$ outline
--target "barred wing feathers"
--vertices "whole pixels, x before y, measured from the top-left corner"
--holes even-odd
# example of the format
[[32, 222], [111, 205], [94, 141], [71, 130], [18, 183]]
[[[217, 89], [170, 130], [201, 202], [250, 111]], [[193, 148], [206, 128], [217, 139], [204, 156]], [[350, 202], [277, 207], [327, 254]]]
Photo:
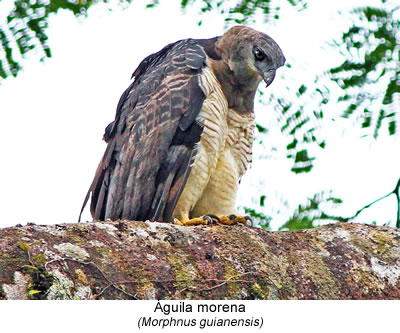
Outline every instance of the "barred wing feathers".
[[187, 39], [168, 45], [160, 51], [145, 58], [133, 74], [135, 80], [122, 95], [117, 107], [116, 118], [106, 129], [104, 137], [108, 145], [96, 172], [95, 177], [84, 202], [84, 207], [91, 193], [92, 197], [90, 208], [93, 218], [98, 220], [127, 218], [133, 220], [149, 220], [170, 221], [176, 203], [185, 184], [195, 152], [195, 145], [200, 139], [202, 128], [196, 121], [206, 95], [200, 87], [198, 77], [206, 63], [206, 54], [201, 46], [193, 40]]

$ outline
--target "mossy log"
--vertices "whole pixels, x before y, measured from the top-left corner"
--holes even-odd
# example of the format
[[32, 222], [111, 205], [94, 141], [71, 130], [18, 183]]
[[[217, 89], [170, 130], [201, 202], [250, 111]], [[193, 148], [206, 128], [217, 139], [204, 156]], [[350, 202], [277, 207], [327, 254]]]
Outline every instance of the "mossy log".
[[156, 222], [118, 221], [74, 224], [36, 225], [32, 224], [0, 229], [0, 299], [400, 299], [400, 233], [398, 229], [361, 224], [339, 223], [308, 230], [271, 232], [258, 228], [238, 225], [232, 226], [219, 225], [186, 227]]

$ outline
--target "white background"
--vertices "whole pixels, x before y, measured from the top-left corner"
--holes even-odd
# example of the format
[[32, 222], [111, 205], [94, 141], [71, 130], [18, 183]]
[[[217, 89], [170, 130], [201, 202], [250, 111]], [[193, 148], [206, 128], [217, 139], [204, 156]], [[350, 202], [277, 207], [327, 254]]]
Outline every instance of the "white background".
[[[243, 317], [250, 318], [263, 316], [264, 324], [261, 330], [257, 328], [227, 327], [220, 327], [203, 329], [183, 327], [158, 329], [137, 329], [137, 320], [143, 316], [161, 318], [173, 317], [178, 318], [241, 318], [243, 314], [227, 313], [218, 313], [198, 314], [196, 310], [191, 313], [181, 313], [168, 316], [154, 312], [157, 301], [109, 301], [91, 302], [41, 301], [39, 306], [34, 302], [3, 301], [0, 305], [1, 313], [7, 312], [14, 315], [2, 317], [2, 326], [10, 332], [52, 332], [56, 331], [67, 332], [73, 331], [82, 332], [174, 332], [225, 332], [297, 332], [301, 333], [326, 332], [384, 332], [393, 331], [398, 325], [398, 313], [395, 301], [387, 301], [383, 302], [373, 301], [265, 301], [185, 301], [186, 305], [190, 303], [195, 310], [198, 303], [229, 304], [245, 304], [246, 313]], [[162, 301], [162, 304], [176, 304], [180, 301]]]

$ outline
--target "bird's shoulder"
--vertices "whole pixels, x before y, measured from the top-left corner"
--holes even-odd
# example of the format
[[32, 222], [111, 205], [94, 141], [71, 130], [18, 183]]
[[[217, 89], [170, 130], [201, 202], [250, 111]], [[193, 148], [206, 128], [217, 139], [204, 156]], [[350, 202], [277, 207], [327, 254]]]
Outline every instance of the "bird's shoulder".
[[[140, 99], [142, 104], [146, 104], [146, 100], [158, 92], [162, 82], [167, 79], [174, 79], [178, 85], [184, 86], [193, 77], [202, 73], [203, 68], [207, 65], [207, 57], [214, 59], [218, 57], [215, 51], [215, 43], [218, 37], [207, 39], [183, 39], [167, 45], [160, 50], [144, 58], [132, 74], [133, 81], [121, 96], [117, 106], [115, 120], [106, 127], [103, 139], [107, 142], [115, 135], [118, 127], [122, 127], [127, 115], [135, 109], [135, 106]], [[183, 94], [185, 89], [181, 89]]]
[[216, 38], [206, 39], [195, 39], [190, 38], [186, 39], [183, 39], [167, 45], [159, 51], [152, 54], [143, 59], [132, 75], [132, 77], [136, 82], [140, 81], [143, 76], [150, 73], [158, 67], [162, 67], [168, 65], [173, 64], [177, 67], [188, 67], [194, 70], [203, 68], [206, 64], [206, 58], [209, 56], [213, 58], [216, 57], [215, 50], [214, 50]]

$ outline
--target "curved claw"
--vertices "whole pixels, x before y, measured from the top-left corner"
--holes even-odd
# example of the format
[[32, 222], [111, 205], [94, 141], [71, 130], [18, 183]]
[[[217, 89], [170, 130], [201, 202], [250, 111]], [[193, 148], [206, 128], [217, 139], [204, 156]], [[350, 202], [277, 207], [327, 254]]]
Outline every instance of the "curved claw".
[[210, 219], [212, 219], [214, 223], [220, 223], [221, 221], [220, 219], [217, 215], [211, 214], [206, 215], [212, 218]]
[[248, 215], [245, 215], [244, 217], [246, 221], [246, 225], [248, 221], [249, 222], [250, 222], [252, 227], [253, 225], [254, 227], [254, 221], [252, 217]]
[[232, 225], [241, 224], [246, 225], [248, 220], [252, 222], [252, 218], [248, 216], [238, 216], [234, 214], [228, 215], [219, 216], [212, 214], [208, 214], [196, 218], [188, 219], [190, 220], [181, 221], [175, 218], [174, 221], [175, 224], [184, 226], [205, 225], [221, 224], [226, 225]]
[[247, 222], [250, 221], [252, 222], [252, 218], [251, 217], [246, 215], [247, 216], [237, 216], [233, 214], [228, 216], [229, 218], [232, 222], [232, 224], [238, 224], [247, 225]]
[[203, 220], [207, 222], [207, 225], [213, 224], [213, 220], [210, 216], [206, 215], [205, 215], [201, 218], [203, 218]]
[[237, 223], [237, 216], [233, 214], [229, 215], [228, 218], [232, 221], [232, 225], [238, 224]]

